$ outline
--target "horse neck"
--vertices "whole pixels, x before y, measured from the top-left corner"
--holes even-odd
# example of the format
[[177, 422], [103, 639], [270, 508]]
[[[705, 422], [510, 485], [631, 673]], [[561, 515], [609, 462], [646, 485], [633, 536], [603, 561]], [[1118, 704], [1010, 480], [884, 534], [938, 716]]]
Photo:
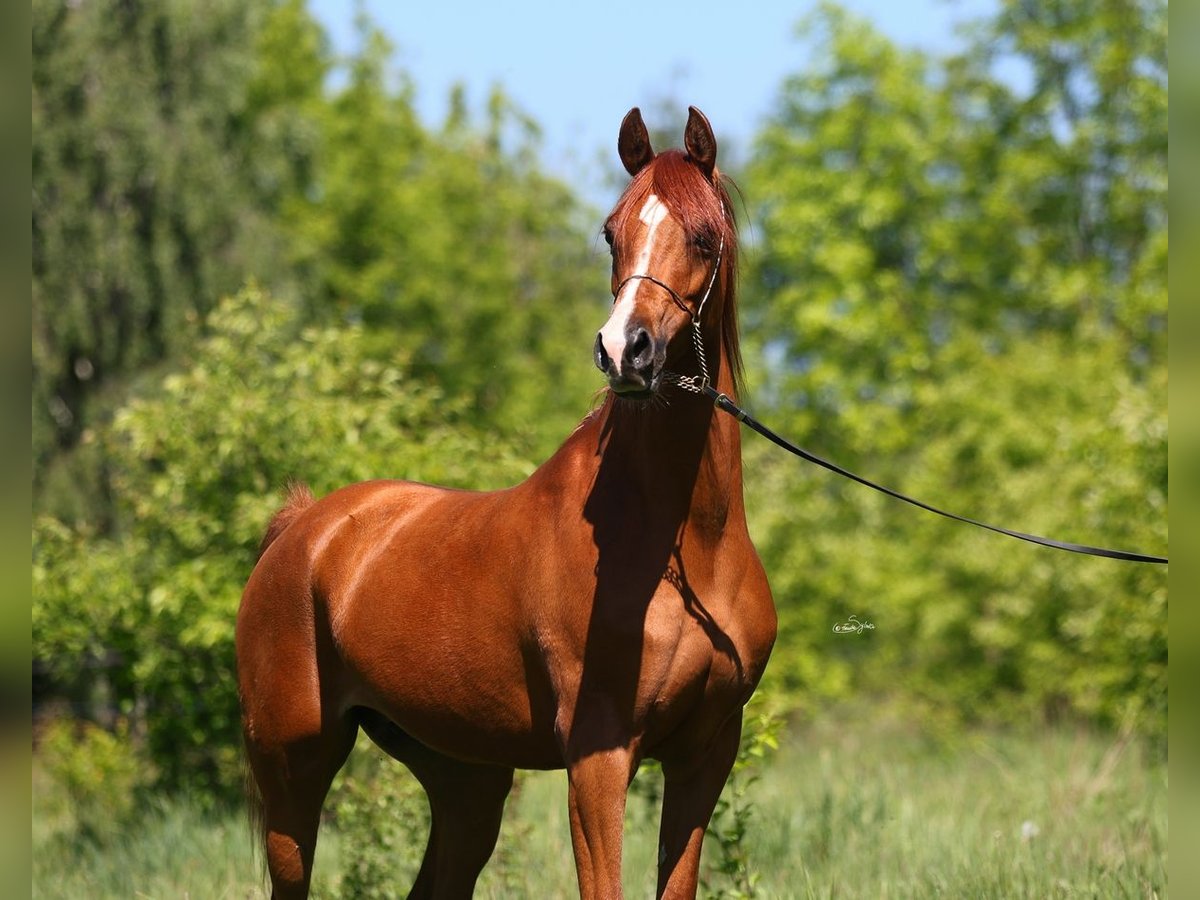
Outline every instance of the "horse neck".
[[[597, 420], [602, 450], [597, 480], [619, 479], [624, 491], [643, 503], [656, 516], [663, 516], [719, 537], [731, 515], [744, 515], [742, 503], [742, 470], [738, 424], [732, 417], [721, 415], [707, 398], [674, 388], [666, 404], [637, 407], [623, 404], [610, 394]], [[710, 374], [718, 391], [734, 396], [733, 374], [718, 334], [709, 334], [705, 342]]]

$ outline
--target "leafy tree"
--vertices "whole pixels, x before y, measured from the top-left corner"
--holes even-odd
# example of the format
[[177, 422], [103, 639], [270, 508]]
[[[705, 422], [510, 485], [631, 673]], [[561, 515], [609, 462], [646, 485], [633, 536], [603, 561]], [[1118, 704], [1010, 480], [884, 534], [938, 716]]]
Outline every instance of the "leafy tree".
[[[177, 355], [193, 337], [213, 303], [256, 273], [285, 294], [288, 286], [279, 230], [271, 218], [280, 201], [305, 182], [308, 151], [297, 111], [297, 104], [320, 89], [324, 52], [318, 34], [298, 23], [302, 4], [275, 6], [267, 0], [205, 4], [100, 2], [78, 3], [38, 0], [33, 4], [33, 442], [36, 503], [65, 508], [63, 497], [44, 498], [49, 462], [75, 446], [97, 416], [91, 407], [104, 386], [123, 385], [130, 374]], [[106, 492], [102, 461], [92, 469], [72, 464], [59, 474], [60, 486], [77, 491], [86, 473]]]
[[[761, 134], [748, 179], [763, 247], [748, 276], [748, 315], [762, 346], [758, 398], [784, 430], [827, 455], [945, 507], [1033, 531], [1098, 543], [1157, 548], [1166, 547], [1166, 366], [1165, 4], [1006, 3], [966, 56], [944, 59], [901, 49], [837, 6], [824, 5], [801, 30], [818, 49], [814, 64], [785, 82], [776, 114]], [[901, 681], [923, 702], [968, 716], [1073, 711], [1106, 723], [1130, 720], [1156, 735], [1166, 724], [1166, 583], [1162, 571], [1021, 548], [991, 534], [974, 534], [784, 461], [760, 456], [752, 482], [765, 510], [757, 524], [781, 605], [782, 655], [774, 671], [786, 684], [835, 697], [854, 689], [890, 691]], [[831, 626], [853, 612], [878, 626], [856, 643], [831, 633]], [[1029, 90], [1015, 88], [994, 73], [1002, 57], [1032, 77]]]
[[540, 174], [536, 165], [537, 127], [498, 89], [490, 94], [484, 126], [472, 126], [461, 89], [453, 96], [450, 115], [441, 130], [427, 130], [418, 120], [412, 104], [412, 85], [389, 72], [390, 44], [367, 19], [359, 19], [362, 49], [349, 62], [347, 83], [322, 109], [315, 190], [295, 197], [285, 217], [318, 317], [332, 313], [367, 325], [382, 356], [399, 350], [410, 354], [415, 372], [436, 378], [450, 393], [469, 397], [475, 412], [502, 428], [523, 430], [547, 453], [580, 416], [597, 384], [590, 362], [590, 348], [605, 294], [605, 270], [596, 257], [599, 215], [585, 208], [567, 187]]
[[[521, 428], [544, 452], [578, 418], [595, 384], [588, 353], [604, 290], [604, 266], [593, 264], [597, 215], [537, 169], [537, 127], [496, 88], [481, 128], [471, 124], [461, 91], [442, 130], [424, 127], [412, 108], [412, 84], [392, 69], [392, 48], [364, 15], [359, 20], [363, 48], [342, 62], [332, 59], [324, 33], [299, 0], [217, 5], [200, 12], [186, 5], [63, 4], [42, 0], [34, 9], [34, 505], [68, 520], [90, 519], [109, 529], [112, 500], [106, 461], [86, 431], [132, 387], [131, 377], [176, 359], [201, 332], [211, 303], [255, 275], [283, 299], [299, 298], [315, 321], [362, 320], [373, 333], [378, 357], [409, 350], [414, 369], [471, 398], [476, 411], [502, 427]], [[336, 68], [345, 68], [344, 87], [326, 87]]]

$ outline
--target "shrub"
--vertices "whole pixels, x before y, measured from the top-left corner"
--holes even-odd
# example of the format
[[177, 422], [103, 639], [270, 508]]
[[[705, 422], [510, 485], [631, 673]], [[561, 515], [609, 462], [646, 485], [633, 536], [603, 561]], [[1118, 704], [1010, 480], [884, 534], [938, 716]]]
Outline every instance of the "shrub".
[[79, 837], [95, 841], [132, 821], [151, 779], [145, 760], [131, 739], [129, 723], [123, 720], [113, 732], [88, 722], [59, 719], [47, 725], [39, 736], [38, 763], [46, 777], [41, 786], [38, 806], [44, 809], [65, 801], [66, 813], [60, 820]]

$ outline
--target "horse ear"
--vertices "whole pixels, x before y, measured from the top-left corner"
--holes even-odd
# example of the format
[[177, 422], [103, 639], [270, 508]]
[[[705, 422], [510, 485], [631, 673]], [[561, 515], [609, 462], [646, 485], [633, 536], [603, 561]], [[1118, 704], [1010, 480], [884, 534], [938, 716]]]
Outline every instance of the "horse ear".
[[689, 157], [701, 170], [707, 178], [711, 178], [716, 163], [717, 147], [712, 128], [706, 116], [694, 106], [689, 106], [689, 115], [684, 135], [684, 144]]
[[620, 128], [618, 146], [619, 155], [624, 166], [630, 175], [635, 175], [654, 158], [649, 136], [638, 107], [634, 107], [625, 115]]

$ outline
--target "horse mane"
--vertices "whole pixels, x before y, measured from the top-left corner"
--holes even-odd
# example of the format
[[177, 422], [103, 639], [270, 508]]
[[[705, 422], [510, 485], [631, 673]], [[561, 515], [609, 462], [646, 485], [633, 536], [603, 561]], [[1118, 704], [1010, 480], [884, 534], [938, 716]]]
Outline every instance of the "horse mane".
[[312, 493], [305, 483], [292, 482], [288, 485], [286, 499], [284, 504], [273, 516], [263, 537], [258, 550], [258, 556], [261, 557], [267, 549], [294, 520], [316, 501]]
[[649, 193], [654, 193], [681, 224], [688, 238], [700, 242], [714, 251], [723, 243], [720, 285], [723, 298], [722, 317], [722, 339], [736, 390], [740, 391], [743, 377], [743, 367], [738, 326], [736, 289], [738, 262], [737, 226], [733, 204], [725, 184], [728, 180], [715, 166], [709, 182], [683, 150], [669, 149], [660, 153], [634, 176], [607, 221], [614, 231], [620, 231], [630, 214], [636, 217]]

